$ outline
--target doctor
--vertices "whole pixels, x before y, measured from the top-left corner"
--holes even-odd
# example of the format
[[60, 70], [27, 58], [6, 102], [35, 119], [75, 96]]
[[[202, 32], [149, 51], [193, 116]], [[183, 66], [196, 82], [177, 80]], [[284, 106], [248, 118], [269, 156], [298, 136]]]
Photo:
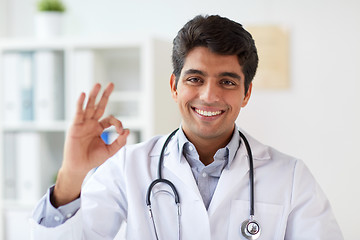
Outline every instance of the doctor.
[[[251, 95], [253, 78], [258, 64], [257, 51], [252, 37], [240, 24], [218, 16], [197, 16], [186, 24], [179, 32], [174, 41], [172, 58], [174, 70], [170, 78], [171, 95], [178, 105], [182, 116], [181, 127], [170, 140], [165, 150], [161, 169], [163, 178], [170, 181], [175, 186], [179, 196], [179, 208], [175, 203], [173, 190], [165, 183], [156, 184], [150, 191], [152, 214], [150, 219], [146, 198], [149, 186], [158, 176], [159, 157], [167, 136], [157, 136], [146, 142], [135, 145], [124, 146], [129, 133], [115, 117], [101, 118], [114, 85], [109, 83], [97, 105], [95, 101], [101, 87], [97, 83], [90, 93], [86, 107], [84, 92], [79, 98], [75, 117], [66, 137], [63, 164], [59, 171], [57, 182], [40, 201], [34, 212], [32, 222], [32, 239], [114, 239], [122, 222], [127, 222], [127, 239], [145, 240], [149, 239], [212, 239], [216, 240], [257, 239], [253, 237], [244, 237], [241, 228], [243, 221], [249, 218], [249, 153], [235, 123], [240, 110], [247, 105]], [[251, 147], [254, 167], [255, 217], [261, 228], [259, 239], [339, 240], [343, 238], [328, 201], [311, 174], [302, 161], [283, 154], [272, 148], [264, 145], [244, 133]], [[107, 145], [101, 140], [100, 135], [104, 129], [114, 125], [119, 135], [113, 144]], [[96, 171], [89, 171], [97, 167]]]

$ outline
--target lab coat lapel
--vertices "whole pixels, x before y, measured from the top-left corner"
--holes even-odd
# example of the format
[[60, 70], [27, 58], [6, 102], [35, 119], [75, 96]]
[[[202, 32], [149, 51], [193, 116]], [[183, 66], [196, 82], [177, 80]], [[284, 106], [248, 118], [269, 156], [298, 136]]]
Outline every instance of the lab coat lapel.
[[209, 216], [213, 214], [224, 199], [226, 199], [227, 195], [233, 191], [233, 187], [239, 184], [243, 179], [249, 170], [248, 160], [246, 150], [243, 145], [238, 151], [230, 167], [231, 168], [225, 167], [222, 173], [218, 183], [212, 199], [208, 209]]
[[[163, 166], [163, 177], [173, 182], [179, 192], [180, 195], [182, 195], [180, 189], [185, 189], [193, 194], [193, 199], [202, 199], [198, 188], [190, 167], [184, 156], [181, 156], [181, 160], [179, 162], [179, 151], [177, 137], [177, 133], [169, 143], [167, 148], [165, 151]], [[156, 155], [160, 155], [161, 149], [163, 145], [162, 145], [164, 141], [158, 141], [157, 146], [155, 146], [153, 153], [157, 152]], [[182, 187], [178, 184], [186, 185]]]
[[[231, 168], [225, 167], [221, 175], [208, 210], [209, 216], [213, 214], [220, 205], [227, 197], [233, 190], [236, 185], [240, 184], [244, 177], [248, 178], [249, 166], [248, 154], [245, 145], [244, 141], [242, 140], [240, 147], [230, 167]], [[242, 130], [241, 131], [246, 137], [249, 142], [253, 157], [254, 170], [256, 173], [256, 169], [267, 162], [265, 161], [270, 159], [269, 148], [262, 144]], [[248, 191], [248, 189], [245, 190]]]
[[[166, 158], [164, 163], [165, 171], [170, 171], [177, 179], [172, 181], [180, 182], [185, 185], [185, 189], [190, 190], [193, 194], [194, 192], [194, 197], [197, 199], [201, 199], [201, 196], [195, 180], [190, 167], [183, 155], [180, 163], [178, 158], [177, 157], [173, 157], [172, 158], [173, 154], [170, 154], [168, 159]], [[177, 188], [180, 189], [180, 186]]]

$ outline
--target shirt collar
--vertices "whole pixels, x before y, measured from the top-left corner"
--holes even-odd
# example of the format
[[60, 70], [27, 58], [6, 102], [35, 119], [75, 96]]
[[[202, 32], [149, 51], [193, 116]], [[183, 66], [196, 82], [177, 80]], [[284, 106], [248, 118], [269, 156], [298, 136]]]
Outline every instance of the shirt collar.
[[[229, 168], [235, 157], [240, 145], [240, 136], [238, 133], [238, 128], [236, 124], [235, 126], [232, 137], [230, 141], [223, 149], [227, 152], [228, 152], [228, 161], [227, 168]], [[182, 126], [180, 126], [177, 136], [178, 136], [179, 157], [179, 162], [180, 162], [184, 153], [184, 148], [185, 144], [189, 143], [189, 144], [193, 145], [187, 138], [184, 133], [182, 129]], [[219, 151], [220, 149], [215, 153], [215, 157]]]

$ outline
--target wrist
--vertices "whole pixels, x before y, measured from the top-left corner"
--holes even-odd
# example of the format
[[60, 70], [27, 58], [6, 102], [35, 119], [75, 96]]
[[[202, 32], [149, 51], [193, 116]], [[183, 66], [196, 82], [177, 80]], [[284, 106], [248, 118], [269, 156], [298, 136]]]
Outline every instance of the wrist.
[[86, 175], [87, 174], [79, 173], [74, 173], [71, 171], [67, 171], [62, 168], [59, 171], [56, 183], [53, 191], [50, 197], [50, 200], [53, 206], [57, 208], [58, 207], [69, 203], [75, 200], [80, 197], [80, 195], [82, 183]]

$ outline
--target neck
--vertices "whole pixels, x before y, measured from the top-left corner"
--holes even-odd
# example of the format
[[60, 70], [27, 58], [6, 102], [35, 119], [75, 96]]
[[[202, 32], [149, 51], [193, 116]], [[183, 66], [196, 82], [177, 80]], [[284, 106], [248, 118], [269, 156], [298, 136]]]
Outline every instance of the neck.
[[218, 150], [225, 147], [230, 141], [232, 137], [233, 131], [231, 131], [228, 135], [211, 138], [202, 138], [198, 136], [193, 136], [189, 135], [184, 131], [185, 134], [189, 141], [194, 144], [199, 155], [200, 159], [200, 160], [205, 166], [208, 165], [214, 161], [213, 157]]

